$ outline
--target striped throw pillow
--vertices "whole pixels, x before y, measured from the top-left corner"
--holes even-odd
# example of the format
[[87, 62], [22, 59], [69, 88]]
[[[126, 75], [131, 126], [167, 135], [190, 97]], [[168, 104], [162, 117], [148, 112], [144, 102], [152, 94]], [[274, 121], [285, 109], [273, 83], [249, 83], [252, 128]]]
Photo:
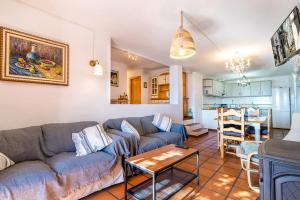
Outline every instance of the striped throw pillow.
[[140, 140], [140, 136], [138, 132], [128, 121], [124, 120], [123, 120], [121, 124], [121, 128], [122, 132], [129, 133], [133, 135], [139, 140]]
[[79, 156], [87, 155], [88, 154], [99, 151], [107, 146], [113, 142], [111, 138], [108, 136], [104, 129], [102, 125], [97, 125], [90, 127], [86, 128], [80, 132], [78, 133], [72, 133], [72, 139], [75, 145], [76, 149], [76, 155]]
[[15, 164], [12, 160], [10, 160], [7, 156], [2, 153], [0, 153], [0, 171], [5, 169]]
[[170, 117], [162, 115], [163, 114], [158, 113], [156, 114], [155, 114], [152, 124], [161, 130], [166, 132], [170, 132], [170, 131], [172, 124], [172, 119]]

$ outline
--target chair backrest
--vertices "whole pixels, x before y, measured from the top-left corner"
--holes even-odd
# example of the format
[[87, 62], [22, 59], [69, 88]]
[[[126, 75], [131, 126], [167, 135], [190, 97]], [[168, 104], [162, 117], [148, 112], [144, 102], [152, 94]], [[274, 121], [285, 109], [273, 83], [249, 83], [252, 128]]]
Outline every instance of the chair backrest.
[[220, 118], [220, 129], [221, 133], [227, 132], [231, 132], [240, 134], [240, 137], [244, 138], [245, 132], [245, 109], [243, 108], [239, 110], [231, 109], [225, 110], [222, 108], [221, 107]]
[[259, 116], [260, 112], [260, 110], [252, 107], [248, 108], [247, 109], [248, 116], [257, 117]]

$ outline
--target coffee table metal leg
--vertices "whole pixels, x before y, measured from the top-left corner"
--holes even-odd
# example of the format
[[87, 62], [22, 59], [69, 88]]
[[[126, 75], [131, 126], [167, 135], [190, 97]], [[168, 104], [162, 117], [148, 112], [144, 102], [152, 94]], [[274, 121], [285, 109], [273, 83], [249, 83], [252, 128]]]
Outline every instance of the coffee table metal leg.
[[156, 175], [154, 172], [152, 176], [153, 190], [153, 200], [157, 199], [156, 198]]
[[125, 164], [125, 174], [124, 172], [125, 176], [125, 180], [124, 183], [125, 181], [125, 186], [124, 199], [127, 200], [127, 163], [126, 160], [124, 166]]
[[200, 183], [199, 178], [200, 178], [199, 175], [199, 151], [196, 155], [197, 159], [196, 158], [197, 162], [197, 183], [199, 186], [199, 181]]

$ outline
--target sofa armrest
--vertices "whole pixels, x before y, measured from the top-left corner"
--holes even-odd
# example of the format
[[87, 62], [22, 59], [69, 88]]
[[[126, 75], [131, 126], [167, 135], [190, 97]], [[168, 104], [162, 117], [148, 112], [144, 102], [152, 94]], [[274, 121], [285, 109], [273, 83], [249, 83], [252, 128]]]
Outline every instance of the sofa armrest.
[[172, 132], [181, 133], [183, 136], [184, 141], [187, 140], [188, 136], [185, 126], [183, 124], [173, 123], [172, 124], [171, 129], [170, 131]]
[[120, 136], [113, 134], [108, 133], [108, 135], [112, 138], [113, 142], [102, 150], [103, 151], [110, 154], [117, 156], [121, 156], [128, 157], [130, 153], [127, 147], [125, 140]]

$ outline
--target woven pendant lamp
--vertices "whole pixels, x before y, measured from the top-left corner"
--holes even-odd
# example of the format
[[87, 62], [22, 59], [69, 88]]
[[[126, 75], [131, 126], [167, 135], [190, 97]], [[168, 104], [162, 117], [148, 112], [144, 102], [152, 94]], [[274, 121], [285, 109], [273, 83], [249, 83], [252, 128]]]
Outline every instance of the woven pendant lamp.
[[176, 32], [174, 37], [172, 43], [170, 50], [170, 57], [174, 59], [186, 59], [191, 57], [195, 55], [196, 53], [196, 49], [194, 41], [191, 35], [188, 31], [183, 28], [183, 13], [181, 10], [181, 25]]

